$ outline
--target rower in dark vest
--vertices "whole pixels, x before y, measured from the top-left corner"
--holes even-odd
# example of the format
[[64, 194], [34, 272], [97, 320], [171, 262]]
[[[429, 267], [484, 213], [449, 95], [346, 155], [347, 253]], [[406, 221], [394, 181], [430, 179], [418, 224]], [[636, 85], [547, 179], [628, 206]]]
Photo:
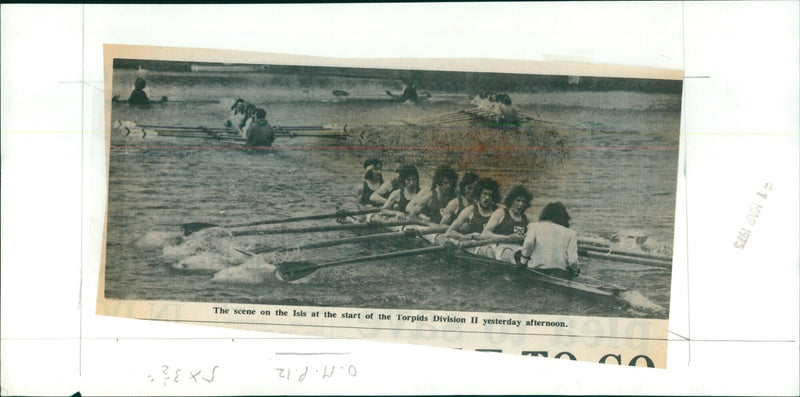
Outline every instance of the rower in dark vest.
[[419, 191], [419, 177], [417, 168], [412, 165], [407, 165], [402, 167], [398, 170], [400, 182], [400, 188], [392, 192], [382, 208], [381, 214], [386, 215], [404, 217], [408, 205], [417, 195]]
[[146, 82], [142, 77], [137, 77], [134, 84], [134, 89], [131, 93], [128, 99], [128, 104], [131, 105], [141, 106], [142, 105], [149, 105], [149, 99], [147, 95], [144, 90], [146, 86]]
[[253, 147], [266, 147], [271, 146], [275, 138], [274, 132], [266, 119], [266, 111], [263, 109], [257, 109], [255, 112], [255, 120], [248, 124], [247, 128], [245, 131], [246, 141], [245, 145]]
[[497, 204], [501, 198], [498, 184], [493, 178], [482, 178], [477, 183], [473, 192], [474, 204], [464, 209], [450, 226], [445, 234], [449, 237], [460, 240], [473, 239], [481, 239], [481, 234], [492, 214], [497, 208]]
[[455, 189], [458, 179], [456, 172], [449, 165], [442, 165], [435, 170], [431, 188], [423, 190], [408, 204], [407, 211], [411, 216], [421, 216], [434, 223], [440, 223], [446, 206], [455, 196]]
[[364, 178], [358, 192], [359, 203], [362, 205], [382, 206], [383, 202], [373, 202], [370, 198], [376, 190], [378, 190], [383, 183], [382, 170], [382, 161], [376, 158], [368, 158], [363, 164], [365, 172]]
[[472, 201], [472, 191], [478, 179], [478, 175], [472, 172], [466, 172], [458, 184], [457, 192], [458, 196], [449, 202], [446, 206], [440, 223], [444, 225], [450, 225], [463, 210], [468, 206], [474, 204]]
[[525, 212], [529, 207], [533, 196], [525, 187], [517, 185], [513, 187], [507, 194], [503, 204], [505, 207], [497, 210], [492, 214], [486, 227], [482, 232], [482, 237], [487, 238], [491, 238], [507, 236], [511, 235], [524, 236], [527, 230], [527, 226], [529, 222]]
[[[391, 193], [392, 192], [400, 188], [400, 183], [399, 174], [389, 181], [384, 181], [376, 191], [374, 191], [370, 197], [370, 202], [374, 205], [378, 206], [382, 206], [386, 201]], [[396, 171], [399, 172], [399, 169]]]

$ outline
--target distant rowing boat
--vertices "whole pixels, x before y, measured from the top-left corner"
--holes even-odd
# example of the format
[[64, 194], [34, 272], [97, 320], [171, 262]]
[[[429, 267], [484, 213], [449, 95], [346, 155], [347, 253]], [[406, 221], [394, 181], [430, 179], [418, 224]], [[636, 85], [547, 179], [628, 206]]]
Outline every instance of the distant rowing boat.
[[192, 72], [257, 72], [266, 71], [268, 67], [261, 65], [205, 65], [191, 64], [190, 68]]
[[[112, 125], [113, 130], [125, 134], [126, 137], [134, 134], [143, 138], [150, 136], [156, 136], [178, 138], [190, 138], [233, 142], [244, 145], [248, 140], [236, 131], [230, 128], [195, 126], [147, 125], [140, 125], [134, 122], [117, 120]], [[332, 133], [332, 128], [321, 126], [273, 126], [272, 128], [275, 138], [298, 138], [303, 137], [337, 139], [347, 139], [347, 134]]]
[[[159, 100], [149, 100], [149, 104], [157, 104], [180, 103], [203, 104], [216, 104], [221, 102], [215, 99], [205, 99], [183, 98], [175, 98], [171, 99], [166, 96], [162, 96]], [[122, 98], [119, 94], [112, 97], [112, 103], [128, 103], [128, 99]]]

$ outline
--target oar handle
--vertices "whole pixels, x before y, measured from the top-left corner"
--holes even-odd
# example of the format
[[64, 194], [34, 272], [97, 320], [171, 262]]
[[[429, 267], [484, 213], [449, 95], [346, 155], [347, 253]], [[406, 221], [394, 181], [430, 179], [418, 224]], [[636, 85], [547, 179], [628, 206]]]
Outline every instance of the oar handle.
[[231, 228], [236, 227], [244, 227], [261, 225], [294, 222], [298, 221], [326, 219], [331, 218], [352, 216], [376, 213], [380, 211], [380, 208], [372, 208], [368, 209], [353, 211], [338, 211], [334, 213], [323, 214], [304, 216], [282, 219], [275, 219], [251, 222], [247, 223], [229, 225], [225, 226]]
[[318, 268], [321, 268], [373, 260], [380, 260], [422, 254], [426, 254], [444, 251], [470, 248], [478, 246], [505, 243], [522, 242], [522, 237], [510, 236], [508, 237], [503, 237], [483, 240], [463, 241], [456, 243], [449, 242], [442, 245], [438, 245], [427, 247], [392, 252], [390, 253], [380, 254], [364, 257], [349, 258], [317, 265]]
[[372, 223], [365, 223], [338, 225], [315, 226], [302, 228], [262, 230], [232, 232], [232, 235], [236, 237], [241, 236], [266, 235], [285, 234], [291, 234], [317, 232], [352, 230], [370, 229], [409, 225], [415, 223], [406, 221], [400, 222]]
[[350, 237], [323, 241], [292, 247], [267, 248], [254, 251], [248, 255], [279, 251], [286, 251], [326, 247], [347, 244], [389, 239], [394, 238], [408, 236], [413, 237], [446, 231], [447, 225], [436, 226], [426, 227], [418, 229], [414, 228], [410, 228], [400, 231], [373, 234], [362, 236]]

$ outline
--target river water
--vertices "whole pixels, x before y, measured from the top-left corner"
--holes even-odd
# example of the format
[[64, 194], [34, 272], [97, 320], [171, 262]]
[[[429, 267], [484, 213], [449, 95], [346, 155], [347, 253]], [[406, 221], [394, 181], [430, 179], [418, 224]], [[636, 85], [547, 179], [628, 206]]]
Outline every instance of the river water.
[[[517, 183], [528, 187], [535, 195], [528, 216], [534, 220], [547, 202], [564, 201], [572, 218], [571, 227], [581, 235], [618, 246], [627, 244], [626, 235], [647, 235], [644, 245], [622, 248], [672, 256], [681, 95], [619, 91], [509, 92], [522, 113], [551, 123], [528, 122], [514, 130], [497, 130], [460, 121], [424, 129], [418, 124], [469, 107], [472, 91], [432, 91], [432, 99], [412, 105], [386, 100], [385, 89], [399, 92], [395, 82], [350, 78], [327, 79], [320, 82], [281, 78], [265, 73], [193, 73], [121, 70], [114, 71], [114, 94], [126, 98], [137, 75], [146, 77], [151, 100], [167, 95], [169, 101], [142, 109], [114, 102], [111, 119], [154, 125], [221, 126], [234, 98], [243, 97], [267, 109], [267, 118], [272, 125], [325, 125], [337, 130], [347, 125], [348, 139], [278, 138], [272, 149], [246, 149], [228, 141], [111, 133], [105, 293], [106, 298], [436, 310], [612, 316], [666, 317], [665, 312], [657, 315], [636, 313], [571, 296], [513, 278], [501, 269], [472, 266], [443, 255], [399, 258], [324, 269], [300, 283], [284, 283], [270, 277], [271, 261], [304, 259], [316, 262], [385, 251], [387, 245], [345, 245], [248, 259], [233, 248], [294, 245], [330, 238], [353, 236], [347, 232], [275, 235], [267, 237], [230, 237], [225, 229], [213, 228], [184, 239], [177, 225], [199, 221], [227, 224], [356, 209], [355, 191], [363, 176], [362, 161], [371, 156], [383, 158], [385, 178], [401, 163], [414, 163], [420, 170], [422, 186], [428, 185], [435, 166], [449, 162], [461, 175], [465, 169], [500, 180], [502, 193]], [[582, 274], [637, 290], [656, 304], [669, 308], [670, 272], [637, 265], [582, 259]], [[193, 273], [173, 270], [177, 262], [206, 271]], [[351, 93], [345, 99], [331, 95], [333, 88]], [[324, 225], [330, 220], [280, 226]], [[195, 100], [217, 99], [221, 103], [191, 103]]]

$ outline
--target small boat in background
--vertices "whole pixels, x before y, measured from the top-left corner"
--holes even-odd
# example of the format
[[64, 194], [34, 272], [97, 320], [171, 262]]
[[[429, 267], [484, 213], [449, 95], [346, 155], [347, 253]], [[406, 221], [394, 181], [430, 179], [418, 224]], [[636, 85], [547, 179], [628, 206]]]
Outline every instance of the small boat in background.
[[207, 65], [191, 64], [190, 68], [192, 72], [262, 72], [267, 70], [267, 67], [263, 65], [243, 65], [231, 64], [211, 65]]

